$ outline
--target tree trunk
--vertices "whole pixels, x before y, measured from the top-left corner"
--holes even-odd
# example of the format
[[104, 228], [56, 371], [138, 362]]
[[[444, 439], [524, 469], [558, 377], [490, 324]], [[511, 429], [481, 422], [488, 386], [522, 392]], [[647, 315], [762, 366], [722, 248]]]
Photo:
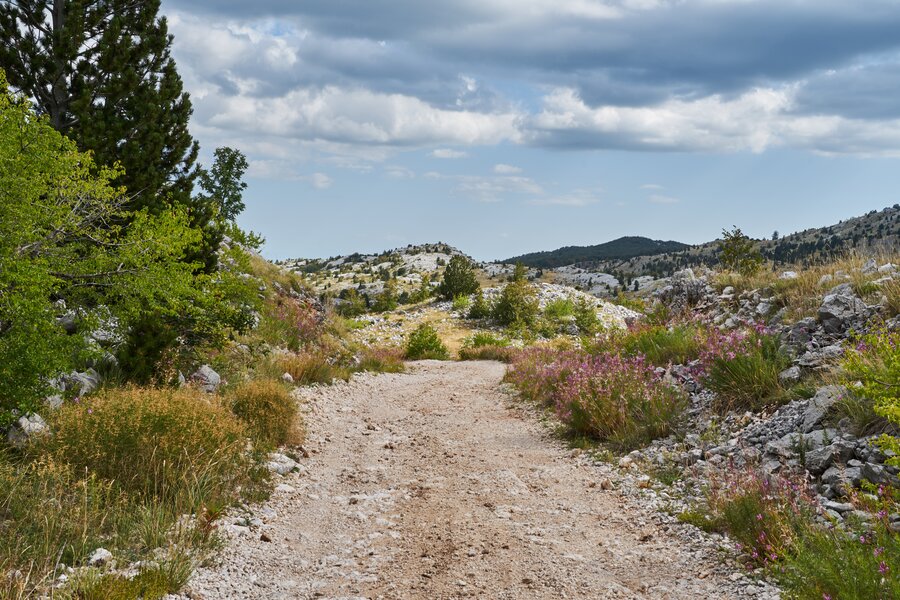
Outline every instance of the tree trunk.
[[66, 125], [66, 117], [68, 113], [68, 89], [66, 73], [66, 63], [60, 52], [62, 45], [62, 38], [65, 34], [66, 0], [53, 0], [52, 19], [52, 49], [55, 72], [55, 79], [51, 82], [52, 88], [51, 100], [48, 107], [48, 112], [51, 126], [61, 133]]

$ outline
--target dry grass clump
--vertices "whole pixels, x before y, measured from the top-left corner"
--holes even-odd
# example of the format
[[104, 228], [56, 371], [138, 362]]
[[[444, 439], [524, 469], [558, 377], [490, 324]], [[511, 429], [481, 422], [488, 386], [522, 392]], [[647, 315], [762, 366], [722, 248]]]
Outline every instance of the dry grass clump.
[[245, 424], [253, 440], [259, 448], [273, 449], [283, 445], [296, 445], [303, 442], [303, 430], [298, 418], [298, 411], [296, 402], [284, 384], [275, 380], [252, 380], [240, 384], [229, 393], [228, 402], [232, 412]]
[[317, 352], [283, 353], [274, 358], [272, 364], [277, 374], [289, 373], [297, 385], [322, 384], [330, 384], [336, 379], [348, 380], [351, 374], [348, 368], [337, 364], [325, 354]]
[[403, 348], [391, 346], [373, 346], [363, 348], [358, 355], [359, 362], [355, 370], [366, 372], [389, 373], [396, 373], [403, 372], [405, 368], [404, 356], [405, 352]]
[[235, 490], [246, 477], [251, 461], [245, 450], [246, 431], [244, 425], [215, 398], [192, 389], [175, 390], [169, 389], [125, 388], [106, 390], [79, 403], [68, 404], [54, 414], [51, 423], [54, 434], [40, 445], [53, 460], [67, 463], [80, 472], [89, 472], [104, 480], [115, 482], [117, 488], [137, 498], [153, 498], [173, 503], [191, 512], [209, 503], [226, 503], [234, 497]]

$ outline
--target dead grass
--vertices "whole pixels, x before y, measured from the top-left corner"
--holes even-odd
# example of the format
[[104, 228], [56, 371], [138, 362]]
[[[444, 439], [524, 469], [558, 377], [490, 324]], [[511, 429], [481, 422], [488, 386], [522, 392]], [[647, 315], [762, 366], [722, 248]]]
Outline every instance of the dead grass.
[[291, 396], [288, 389], [282, 382], [274, 380], [252, 380], [239, 385], [230, 393], [227, 401], [232, 411], [247, 427], [252, 437], [260, 448], [273, 449], [283, 445], [300, 445], [303, 440], [303, 428], [299, 419], [296, 401]]
[[[720, 291], [729, 286], [733, 287], [736, 293], [755, 290], [767, 290], [777, 297], [780, 306], [787, 309], [789, 317], [797, 319], [816, 315], [817, 310], [828, 291], [841, 283], [850, 283], [858, 295], [870, 302], [877, 302], [882, 294], [887, 296], [889, 305], [893, 305], [895, 313], [900, 311], [900, 283], [896, 279], [884, 286], [872, 283], [884, 275], [877, 272], [865, 274], [861, 268], [870, 257], [855, 252], [826, 262], [805, 266], [780, 266], [776, 271], [764, 270], [750, 276], [744, 276], [734, 273], [723, 273], [716, 276], [713, 283]], [[879, 265], [887, 263], [899, 264], [900, 256], [888, 254], [880, 254], [874, 257]], [[795, 279], [781, 279], [782, 273], [793, 270], [798, 275]]]

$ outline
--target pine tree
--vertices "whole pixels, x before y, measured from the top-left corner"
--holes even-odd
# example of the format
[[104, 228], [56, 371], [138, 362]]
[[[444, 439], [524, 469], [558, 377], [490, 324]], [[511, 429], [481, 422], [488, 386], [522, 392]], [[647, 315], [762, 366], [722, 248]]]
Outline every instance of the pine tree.
[[471, 262], [466, 258], [459, 255], [455, 255], [451, 259], [447, 267], [444, 272], [443, 279], [439, 287], [438, 292], [444, 299], [451, 300], [461, 295], [468, 296], [478, 291], [480, 287], [475, 276]]
[[198, 147], [187, 129], [193, 108], [169, 52], [172, 41], [165, 18], [158, 16], [160, 0], [0, 0], [0, 68], [6, 70], [10, 84], [33, 99], [37, 111], [48, 116], [51, 126], [75, 141], [81, 150], [92, 150], [97, 163], [109, 165], [119, 162], [126, 171], [116, 183], [127, 188], [132, 209], [147, 207], [159, 214], [169, 202], [191, 208], [196, 228], [204, 228], [210, 210], [191, 198]]

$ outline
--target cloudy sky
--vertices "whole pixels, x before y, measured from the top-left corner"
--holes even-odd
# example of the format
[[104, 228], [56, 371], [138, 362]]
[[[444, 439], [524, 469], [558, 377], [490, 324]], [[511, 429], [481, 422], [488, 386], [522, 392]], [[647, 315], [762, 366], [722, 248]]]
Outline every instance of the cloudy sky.
[[240, 223], [265, 235], [270, 257], [327, 256], [437, 240], [448, 242], [483, 260], [565, 245], [598, 243], [626, 234], [701, 243], [734, 223], [757, 237], [827, 224], [900, 201], [900, 3], [893, 0], [309, 0], [163, 0], [175, 42], [175, 58], [196, 107], [192, 127], [208, 157], [217, 145], [241, 148], [251, 162], [246, 212]]

